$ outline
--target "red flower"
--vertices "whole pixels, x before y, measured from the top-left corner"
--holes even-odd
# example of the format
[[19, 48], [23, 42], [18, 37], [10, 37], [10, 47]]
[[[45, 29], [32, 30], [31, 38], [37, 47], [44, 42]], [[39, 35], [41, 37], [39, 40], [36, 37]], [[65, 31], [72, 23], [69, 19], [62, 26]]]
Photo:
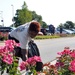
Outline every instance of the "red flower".
[[69, 70], [70, 70], [74, 72], [75, 72], [75, 60], [74, 60], [70, 63]]

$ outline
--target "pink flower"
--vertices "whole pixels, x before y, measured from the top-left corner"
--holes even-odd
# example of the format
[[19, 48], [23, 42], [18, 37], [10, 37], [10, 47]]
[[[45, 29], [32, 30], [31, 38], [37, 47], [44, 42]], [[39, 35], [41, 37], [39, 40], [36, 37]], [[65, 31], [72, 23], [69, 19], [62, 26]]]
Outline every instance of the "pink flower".
[[62, 62], [56, 62], [55, 66], [58, 68], [61, 67], [65, 66], [64, 65], [64, 63]]
[[30, 58], [27, 60], [28, 63], [34, 66], [35, 64], [36, 66], [36, 62], [41, 62], [41, 58], [39, 56], [35, 56]]
[[64, 51], [56, 53], [59, 55], [70, 54], [72, 52], [68, 49], [65, 49]]
[[36, 65], [36, 61], [35, 61], [34, 57], [30, 57], [32, 58], [27, 59], [27, 62], [31, 65]]
[[4, 45], [4, 47], [2, 46], [0, 46], [0, 56], [4, 56], [2, 55], [9, 53], [8, 48], [7, 50]]
[[41, 60], [40, 56], [34, 56], [34, 60], [37, 62], [41, 62]]
[[7, 40], [6, 42], [5, 40], [5, 45], [7, 49], [11, 52], [15, 49], [14, 48], [15, 41], [11, 40]]
[[4, 55], [2, 59], [3, 61], [4, 62], [8, 64], [12, 64], [13, 60], [13, 57], [9, 54], [5, 55]]
[[70, 62], [69, 70], [73, 71], [74, 73], [75, 71], [75, 60], [71, 61], [73, 62]]
[[16, 43], [12, 40], [6, 40], [5, 43], [6, 46], [12, 45], [12, 46]]
[[8, 51], [12, 52], [14, 50], [14, 46], [20, 46], [20, 44], [15, 42], [14, 40], [7, 40], [6, 42], [5, 40], [5, 45], [8, 50]]
[[72, 51], [70, 54], [71, 57], [75, 58], [75, 51]]
[[25, 69], [26, 69], [26, 68], [28, 64], [29, 63], [22, 61], [24, 62], [20, 63], [20, 67], [19, 65], [21, 71]]
[[56, 54], [61, 55], [62, 55], [62, 52], [59, 52]]

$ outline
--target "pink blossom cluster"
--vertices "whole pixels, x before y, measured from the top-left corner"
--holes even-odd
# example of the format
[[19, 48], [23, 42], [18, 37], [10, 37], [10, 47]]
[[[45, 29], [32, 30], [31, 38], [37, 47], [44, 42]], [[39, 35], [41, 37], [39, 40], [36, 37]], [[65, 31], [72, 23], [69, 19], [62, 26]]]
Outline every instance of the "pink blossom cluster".
[[68, 48], [69, 49], [65, 49], [61, 52], [56, 53], [61, 56], [59, 57], [57, 57], [57, 61], [55, 65], [56, 65], [57, 68], [65, 68], [67, 64], [68, 69], [67, 67], [67, 69], [73, 72], [75, 72], [75, 50], [71, 50]]
[[70, 70], [74, 72], [75, 72], [75, 60], [74, 60], [70, 62], [69, 70]]
[[[13, 53], [12, 52], [14, 51], [14, 46], [17, 46], [17, 44], [15, 43], [15, 41], [12, 40], [7, 40], [5, 41], [5, 45], [4, 46], [0, 46], [0, 60], [2, 60], [2, 62], [8, 63], [7, 64], [12, 64], [14, 60], [13, 58]], [[19, 46], [19, 45], [18, 45]]]
[[35, 56], [33, 57], [32, 57], [28, 59], [25, 61], [23, 61], [20, 65], [20, 69], [21, 71], [25, 69], [27, 68], [25, 67], [36, 66], [36, 62], [41, 62], [41, 60], [40, 56]]

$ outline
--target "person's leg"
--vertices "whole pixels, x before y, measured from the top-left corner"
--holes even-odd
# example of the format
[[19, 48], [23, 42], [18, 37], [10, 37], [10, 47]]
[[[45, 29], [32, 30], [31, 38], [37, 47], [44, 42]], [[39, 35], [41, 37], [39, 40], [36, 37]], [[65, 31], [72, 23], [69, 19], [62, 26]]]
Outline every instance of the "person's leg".
[[21, 48], [19, 47], [15, 47], [14, 50], [14, 55], [18, 57], [21, 57]]
[[25, 49], [21, 49], [21, 57], [23, 61], [26, 61], [26, 50]]

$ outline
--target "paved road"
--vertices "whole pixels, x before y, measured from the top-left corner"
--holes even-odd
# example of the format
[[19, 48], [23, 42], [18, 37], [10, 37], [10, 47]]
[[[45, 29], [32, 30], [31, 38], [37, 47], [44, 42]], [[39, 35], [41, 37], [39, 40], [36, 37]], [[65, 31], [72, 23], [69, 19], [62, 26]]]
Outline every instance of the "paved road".
[[57, 54], [57, 52], [62, 51], [64, 48], [65, 47], [67, 46], [71, 48], [72, 50], [72, 48], [75, 49], [75, 37], [69, 37], [67, 38], [62, 38], [58, 39], [60, 38], [54, 39], [41, 40], [37, 40], [35, 41], [38, 46], [39, 50], [40, 50], [41, 56], [43, 62], [47, 62], [52, 60], [56, 58]]
[[[61, 51], [65, 48], [63, 47], [69, 46], [70, 48], [74, 48], [75, 50], [75, 37], [69, 37], [67, 38], [62, 38], [58, 39], [60, 38], [53, 39], [39, 40], [35, 40], [35, 42], [37, 45], [40, 51], [41, 56], [42, 60], [44, 63], [52, 60], [56, 58], [57, 54], [57, 52]], [[0, 43], [0, 45], [3, 45], [3, 43]]]

